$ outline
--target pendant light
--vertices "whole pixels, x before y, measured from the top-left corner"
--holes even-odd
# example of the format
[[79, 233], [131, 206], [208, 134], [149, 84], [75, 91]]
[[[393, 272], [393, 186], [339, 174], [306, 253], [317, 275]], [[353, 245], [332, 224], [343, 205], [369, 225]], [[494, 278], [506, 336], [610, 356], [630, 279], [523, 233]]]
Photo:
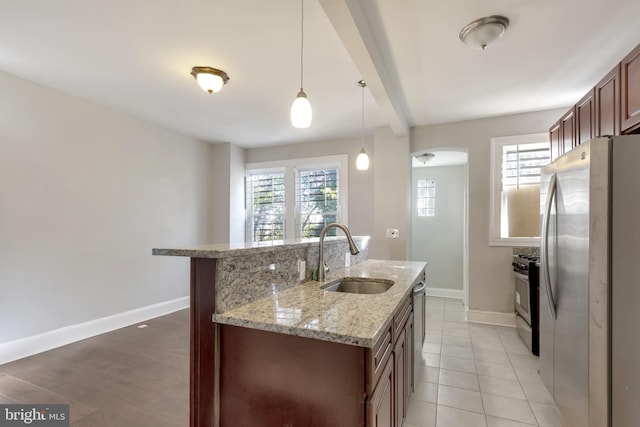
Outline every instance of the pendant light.
[[368, 170], [369, 166], [369, 158], [365, 151], [364, 146], [364, 88], [367, 86], [365, 80], [361, 80], [356, 83], [362, 88], [362, 107], [361, 130], [361, 136], [362, 146], [361, 150], [356, 159], [356, 166], [357, 170]]
[[311, 105], [303, 88], [303, 59], [304, 37], [304, 0], [301, 0], [301, 38], [300, 61], [300, 81], [301, 79], [300, 90], [292, 105], [290, 114], [292, 125], [297, 128], [307, 128], [310, 126], [312, 119], [312, 110]]

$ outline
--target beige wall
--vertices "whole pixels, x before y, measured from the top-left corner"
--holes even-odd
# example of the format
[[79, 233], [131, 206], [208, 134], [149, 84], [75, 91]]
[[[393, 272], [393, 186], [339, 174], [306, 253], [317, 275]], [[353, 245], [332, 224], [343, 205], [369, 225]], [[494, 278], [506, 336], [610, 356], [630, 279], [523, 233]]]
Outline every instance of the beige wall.
[[179, 298], [189, 296], [189, 259], [151, 256], [152, 247], [210, 243], [212, 230], [212, 146], [82, 100], [0, 72], [0, 235], [0, 344], [13, 340]]
[[514, 282], [510, 266], [512, 253], [512, 247], [489, 247], [490, 183], [490, 138], [496, 137], [545, 132], [567, 109], [559, 109], [476, 120], [413, 128], [411, 139], [411, 153], [438, 147], [465, 148], [468, 152], [468, 160], [469, 186], [468, 190], [469, 206], [469, 308], [474, 310], [511, 313], [514, 307], [513, 296]]
[[214, 175], [212, 216], [213, 231], [211, 243], [235, 243], [244, 242], [244, 175], [245, 149], [229, 143], [220, 143], [214, 145], [212, 149], [214, 154], [212, 168]]
[[[246, 159], [247, 163], [345, 154], [349, 154], [348, 225], [353, 235], [370, 235], [369, 258], [407, 260], [409, 200], [408, 196], [410, 179], [409, 146], [408, 137], [395, 137], [390, 128], [376, 128], [373, 137], [367, 137], [365, 141], [365, 149], [370, 158], [370, 168], [366, 171], [358, 171], [355, 167], [355, 159], [361, 148], [361, 138], [326, 141], [246, 150]], [[400, 230], [400, 239], [389, 239], [385, 237], [387, 228], [396, 228]]]

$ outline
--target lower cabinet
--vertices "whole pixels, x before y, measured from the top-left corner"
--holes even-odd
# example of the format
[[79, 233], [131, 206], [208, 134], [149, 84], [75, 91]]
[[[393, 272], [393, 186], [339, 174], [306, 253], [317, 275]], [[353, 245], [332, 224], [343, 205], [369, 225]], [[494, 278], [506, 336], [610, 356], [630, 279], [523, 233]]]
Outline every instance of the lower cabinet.
[[406, 330], [403, 329], [394, 348], [394, 368], [395, 390], [395, 398], [396, 426], [399, 427], [401, 426], [406, 415], [406, 401], [405, 396], [407, 391], [406, 387], [407, 381], [407, 376], [406, 355], [407, 351], [406, 344]]
[[[381, 376], [372, 375], [373, 382], [366, 385], [368, 391], [366, 423], [367, 427], [379, 427], [383, 426], [396, 427], [401, 427], [407, 414], [409, 399], [413, 390], [414, 375], [413, 360], [413, 353], [414, 341], [412, 306], [410, 298], [401, 305], [399, 312], [395, 317], [390, 331], [393, 338], [389, 343], [389, 334], [383, 334], [383, 338], [374, 346], [368, 365], [368, 372], [382, 371]], [[388, 346], [392, 349], [387, 360], [373, 357], [384, 353], [383, 349]], [[380, 364], [384, 363], [384, 369], [376, 369], [376, 364]]]
[[395, 413], [394, 384], [394, 359], [392, 356], [387, 362], [376, 388], [370, 397], [367, 403], [367, 426], [374, 427], [392, 427], [396, 426]]

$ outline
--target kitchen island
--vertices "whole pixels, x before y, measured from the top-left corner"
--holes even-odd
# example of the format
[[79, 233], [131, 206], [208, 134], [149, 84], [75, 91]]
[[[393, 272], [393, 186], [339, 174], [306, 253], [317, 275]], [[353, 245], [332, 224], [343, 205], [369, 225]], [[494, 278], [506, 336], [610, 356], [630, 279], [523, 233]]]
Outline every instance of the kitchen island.
[[[153, 249], [156, 255], [191, 256], [191, 426], [203, 426], [391, 426], [404, 416], [413, 378], [413, 336], [412, 293], [413, 285], [423, 279], [426, 263], [393, 261], [367, 260], [365, 255], [351, 256], [352, 267], [338, 268], [345, 260], [346, 240], [337, 238], [324, 243], [330, 270], [324, 282], [299, 280], [298, 260], [306, 260], [310, 267], [317, 255], [317, 241], [288, 242], [272, 250], [244, 248]], [[385, 293], [366, 295], [327, 291], [322, 288], [343, 277], [388, 279], [394, 283]], [[358, 246], [366, 245], [366, 238]], [[310, 277], [310, 269], [303, 274]]]

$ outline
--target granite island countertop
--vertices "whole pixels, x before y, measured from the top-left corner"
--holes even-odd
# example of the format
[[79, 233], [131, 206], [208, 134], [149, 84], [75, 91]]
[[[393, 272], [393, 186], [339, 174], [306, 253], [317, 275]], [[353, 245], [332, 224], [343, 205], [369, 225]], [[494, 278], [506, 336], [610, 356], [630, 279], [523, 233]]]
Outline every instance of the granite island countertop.
[[[375, 260], [368, 260], [354, 266], [329, 272], [325, 282], [309, 281], [282, 291], [275, 291], [270, 295], [225, 312], [213, 314], [213, 323], [230, 325], [371, 348], [392, 320], [394, 314], [405, 297], [412, 292], [414, 283], [420, 279], [422, 271], [426, 268], [426, 262]], [[389, 290], [381, 294], [370, 295], [325, 291], [320, 289], [343, 277], [379, 278], [393, 280], [394, 284]]]

